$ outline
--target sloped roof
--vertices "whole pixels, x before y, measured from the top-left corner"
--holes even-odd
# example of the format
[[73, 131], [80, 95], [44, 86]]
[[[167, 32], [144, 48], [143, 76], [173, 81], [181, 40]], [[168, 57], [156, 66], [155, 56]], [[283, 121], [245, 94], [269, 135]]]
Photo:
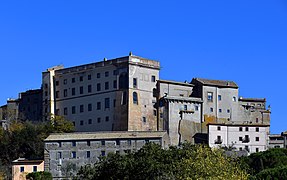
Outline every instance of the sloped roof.
[[166, 133], [165, 131], [126, 131], [118, 132], [114, 131], [116, 132], [87, 132], [67, 133], [57, 133], [49, 135], [44, 141], [59, 141], [78, 140], [86, 140], [105, 139], [115, 139], [120, 138], [125, 139], [144, 138], [159, 138], [163, 137]]
[[238, 86], [234, 81], [220, 80], [215, 80], [200, 78], [193, 78], [192, 82], [190, 83], [198, 82], [204, 85], [213, 86], [222, 87], [237, 88], [238, 88]]

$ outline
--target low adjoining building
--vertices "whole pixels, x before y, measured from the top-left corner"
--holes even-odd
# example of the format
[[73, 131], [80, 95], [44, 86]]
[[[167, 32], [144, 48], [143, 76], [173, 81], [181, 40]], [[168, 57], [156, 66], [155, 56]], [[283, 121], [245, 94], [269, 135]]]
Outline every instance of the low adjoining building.
[[142, 147], [149, 142], [160, 144], [163, 148], [167, 148], [170, 144], [168, 134], [162, 131], [152, 132], [151, 131], [131, 132], [124, 131], [122, 132], [114, 132], [72, 133], [67, 133], [53, 134], [49, 136], [45, 139], [45, 155], [44, 153], [45, 161], [45, 171], [50, 172], [55, 179], [59, 179], [72, 176], [77, 172], [80, 167], [89, 164], [93, 164], [98, 161], [98, 157], [107, 155], [109, 153], [118, 153], [122, 154], [127, 153], [138, 150]]
[[282, 148], [286, 147], [284, 145], [284, 137], [280, 134], [270, 134], [269, 137], [269, 144], [268, 148], [270, 149], [271, 148]]
[[215, 123], [211, 123], [207, 125], [208, 129], [208, 141], [210, 147], [231, 147], [238, 151], [246, 150], [249, 154], [263, 151], [267, 151], [268, 143], [269, 125], [255, 124], [225, 124]]
[[12, 164], [12, 180], [26, 180], [26, 175], [32, 172], [37, 172], [44, 171], [44, 161], [42, 160], [31, 160], [23, 158], [19, 158], [19, 159], [13, 161]]

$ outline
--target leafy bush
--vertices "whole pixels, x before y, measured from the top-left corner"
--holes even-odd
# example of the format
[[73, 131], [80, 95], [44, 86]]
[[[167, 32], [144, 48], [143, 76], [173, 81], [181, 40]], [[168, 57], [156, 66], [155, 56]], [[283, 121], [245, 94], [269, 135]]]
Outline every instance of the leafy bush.
[[53, 179], [52, 176], [50, 172], [32, 172], [34, 173], [29, 173], [26, 177], [27, 180], [51, 180]]

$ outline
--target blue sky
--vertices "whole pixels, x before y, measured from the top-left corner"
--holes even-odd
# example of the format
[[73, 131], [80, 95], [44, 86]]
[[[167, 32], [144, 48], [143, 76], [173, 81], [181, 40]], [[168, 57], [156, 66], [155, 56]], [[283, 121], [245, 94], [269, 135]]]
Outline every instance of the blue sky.
[[15, 1], [0, 1], [0, 54], [1, 66], [0, 75], [1, 79], [0, 98], [0, 105], [5, 104], [7, 98], [17, 97], [18, 93], [29, 89], [40, 88], [41, 82], [41, 72], [54, 65], [62, 64], [66, 67], [99, 61], [105, 58], [113, 58], [127, 55], [131, 50], [133, 54], [160, 61], [162, 67], [161, 74], [162, 79], [183, 81], [198, 77], [215, 79], [234, 80], [240, 87], [240, 95], [246, 97], [266, 97], [268, 105], [272, 106], [271, 133], [278, 133], [287, 130], [286, 106], [285, 104], [287, 68], [287, 0], [233, 0], [169, 1], [120, 1], [116, 0], [99, 2], [86, 0], [82, 1], [69, 0]]

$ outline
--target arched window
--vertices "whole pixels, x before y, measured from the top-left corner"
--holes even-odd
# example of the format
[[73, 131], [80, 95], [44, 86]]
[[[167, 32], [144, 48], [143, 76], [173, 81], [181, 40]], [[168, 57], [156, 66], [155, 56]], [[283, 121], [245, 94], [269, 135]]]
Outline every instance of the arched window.
[[138, 104], [138, 96], [136, 92], [133, 92], [133, 104]]

